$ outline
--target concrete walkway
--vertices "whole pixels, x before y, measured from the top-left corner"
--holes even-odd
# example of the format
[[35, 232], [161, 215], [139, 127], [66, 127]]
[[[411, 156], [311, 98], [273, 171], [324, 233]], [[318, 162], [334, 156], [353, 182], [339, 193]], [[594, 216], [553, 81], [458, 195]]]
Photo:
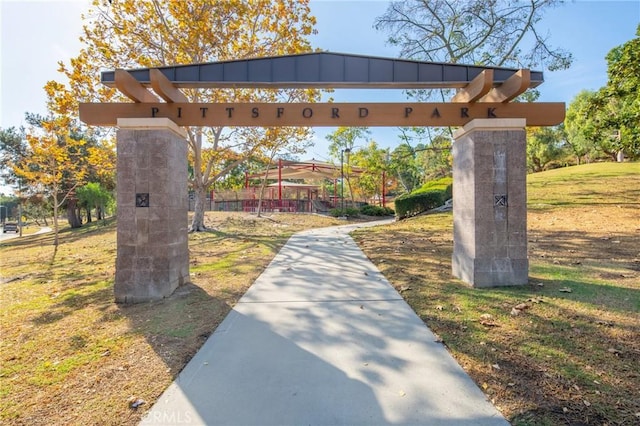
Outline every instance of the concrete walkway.
[[509, 425], [429, 330], [358, 247], [347, 233], [356, 227], [368, 225], [349, 225], [304, 232], [293, 236], [145, 417], [142, 424], [269, 425], [371, 425], [394, 424], [429, 425]]

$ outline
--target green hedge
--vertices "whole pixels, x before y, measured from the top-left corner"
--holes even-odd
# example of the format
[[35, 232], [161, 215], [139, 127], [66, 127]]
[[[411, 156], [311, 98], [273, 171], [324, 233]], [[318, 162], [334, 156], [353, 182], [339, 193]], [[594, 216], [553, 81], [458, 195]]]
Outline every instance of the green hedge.
[[360, 211], [363, 215], [370, 216], [386, 216], [395, 214], [394, 210], [387, 207], [384, 207], [372, 205], [365, 205], [361, 207]]
[[409, 194], [403, 194], [395, 199], [396, 216], [401, 219], [413, 216], [428, 210], [442, 206], [446, 201], [452, 197], [452, 178], [448, 177], [428, 182], [421, 187]]
[[365, 204], [360, 209], [354, 208], [346, 208], [343, 210], [339, 208], [331, 209], [329, 212], [330, 215], [334, 217], [341, 217], [345, 216], [350, 217], [357, 217], [361, 214], [367, 216], [389, 216], [395, 214], [394, 210], [387, 207], [376, 206]]
[[446, 199], [452, 198], [452, 177], [445, 177], [439, 179], [430, 181], [424, 184], [419, 188], [413, 191], [411, 194], [433, 191], [444, 191]]
[[330, 209], [329, 214], [334, 217], [344, 217], [342, 216], [351, 217], [358, 217], [360, 213], [360, 210], [356, 208], [345, 208], [344, 210], [340, 208]]

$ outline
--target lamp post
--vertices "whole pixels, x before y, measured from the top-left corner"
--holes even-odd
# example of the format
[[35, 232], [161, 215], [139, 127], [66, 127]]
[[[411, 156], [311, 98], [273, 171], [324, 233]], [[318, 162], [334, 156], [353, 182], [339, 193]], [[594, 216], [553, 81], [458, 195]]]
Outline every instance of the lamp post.
[[346, 148], [341, 150], [341, 205], [342, 215], [345, 215], [344, 198], [344, 153], [350, 154], [351, 150], [350, 148]]

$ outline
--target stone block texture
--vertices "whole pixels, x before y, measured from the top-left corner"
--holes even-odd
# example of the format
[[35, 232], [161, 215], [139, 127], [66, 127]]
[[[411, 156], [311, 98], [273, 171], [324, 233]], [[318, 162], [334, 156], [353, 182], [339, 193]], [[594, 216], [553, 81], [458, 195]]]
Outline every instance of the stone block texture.
[[[133, 127], [120, 127], [117, 134], [117, 247], [115, 293], [116, 301], [122, 303], [137, 303], [161, 299], [170, 295], [180, 285], [187, 282], [189, 278], [188, 240], [187, 227], [188, 222], [187, 163], [187, 144], [184, 138], [173, 129], [160, 127], [139, 129]], [[136, 202], [136, 194], [148, 194], [148, 207], [139, 207]]]
[[476, 123], [457, 134], [453, 147], [453, 193], [454, 247], [452, 259], [452, 268], [454, 276], [475, 287], [489, 287], [527, 284], [528, 280], [526, 188], [526, 135], [523, 125], [520, 129], [518, 120], [501, 127], [483, 127], [483, 123]]

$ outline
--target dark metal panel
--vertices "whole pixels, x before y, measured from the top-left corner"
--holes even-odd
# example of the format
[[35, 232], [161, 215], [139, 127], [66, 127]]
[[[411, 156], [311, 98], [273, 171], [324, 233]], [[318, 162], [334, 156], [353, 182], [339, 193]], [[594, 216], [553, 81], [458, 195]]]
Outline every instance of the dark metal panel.
[[344, 81], [344, 57], [339, 55], [331, 54], [323, 54], [320, 59], [320, 77], [319, 81], [324, 82], [337, 82]]
[[398, 61], [397, 59], [394, 63], [394, 82], [418, 82], [418, 62]]
[[537, 71], [531, 71], [531, 76], [532, 86], [538, 86], [538, 85], [543, 83], [544, 81], [543, 72]]
[[515, 70], [507, 69], [495, 69], [494, 72], [494, 80], [497, 82], [502, 82], [506, 80], [510, 77], [515, 73]]
[[467, 70], [465, 66], [449, 65], [443, 65], [444, 70], [443, 71], [443, 81], [448, 82], [465, 82], [469, 81], [467, 78]]
[[222, 81], [224, 76], [224, 63], [211, 63], [209, 64], [204, 64], [200, 66], [200, 76], [203, 81]]
[[[495, 84], [500, 84], [514, 74], [518, 69], [470, 65], [435, 63], [409, 60], [323, 52], [316, 52], [303, 54], [208, 63], [183, 65], [160, 68], [164, 75], [178, 87], [362, 87], [410, 88], [462, 87], [473, 79], [485, 69], [494, 69]], [[149, 68], [128, 71], [142, 84], [149, 85]], [[113, 71], [101, 72], [101, 80], [104, 84], [113, 86], [115, 75]], [[535, 87], [543, 82], [543, 73], [539, 71], [531, 71], [531, 86]]]
[[274, 81], [272, 74], [272, 65], [274, 62], [268, 59], [259, 59], [248, 62], [248, 80], [256, 82], [267, 82]]
[[224, 63], [224, 81], [229, 82], [233, 81], [244, 82], [248, 81], [248, 70], [247, 61], [235, 61]]
[[168, 80], [173, 81], [175, 80], [176, 67], [168, 67], [164, 68], [161, 68], [159, 69], [164, 75]]
[[135, 78], [139, 81], [144, 81], [149, 82], [150, 80], [150, 72], [148, 68], [146, 69], [141, 69], [130, 71], [129, 73]]
[[345, 57], [345, 76], [344, 80], [347, 82], [368, 82], [370, 81], [368, 73], [369, 67], [369, 62], [367, 58], [357, 57]]
[[467, 75], [468, 81], [472, 80], [480, 74], [481, 74], [484, 69], [485, 68], [473, 66], [469, 66], [467, 67], [468, 71]]
[[374, 58], [369, 59], [369, 78], [371, 82], [381, 82], [388, 83], [393, 82], [393, 61]]
[[428, 63], [419, 63], [419, 72], [418, 77], [419, 81], [424, 82], [434, 82], [441, 83], [443, 80], [443, 68], [442, 64]]
[[113, 84], [115, 80], [115, 71], [104, 71], [102, 72], [101, 73], [101, 82], [104, 84]]
[[296, 81], [307, 82], [311, 82], [320, 81], [320, 55], [306, 55], [306, 56], [299, 58], [297, 62], [297, 77]]
[[296, 62], [301, 58], [287, 57], [282, 57], [274, 59], [272, 64], [273, 68], [273, 77], [272, 81], [277, 82], [289, 82], [296, 81]]
[[190, 65], [186, 66], [173, 67], [176, 69], [175, 76], [176, 81], [187, 82], [191, 82], [200, 81], [201, 78], [199, 74], [200, 66], [196, 65]]

